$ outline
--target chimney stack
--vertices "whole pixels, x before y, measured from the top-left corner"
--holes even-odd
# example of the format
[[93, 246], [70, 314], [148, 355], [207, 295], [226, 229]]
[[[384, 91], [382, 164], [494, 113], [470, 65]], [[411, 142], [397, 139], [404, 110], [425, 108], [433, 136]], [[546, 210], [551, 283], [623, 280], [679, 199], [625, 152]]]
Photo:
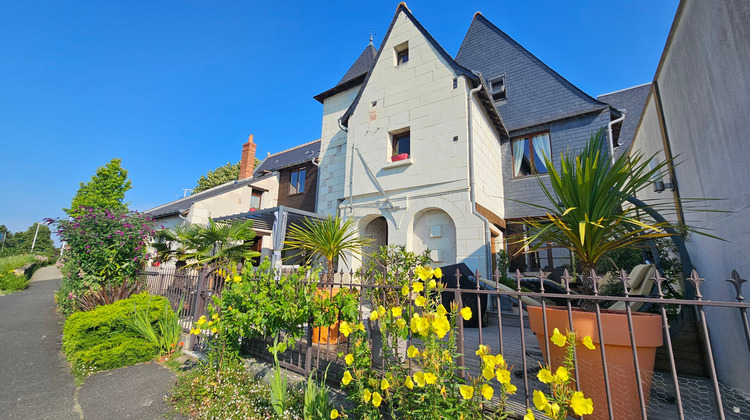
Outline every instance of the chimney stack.
[[251, 177], [253, 173], [255, 160], [256, 144], [253, 143], [253, 137], [252, 133], [249, 137], [248, 142], [243, 145], [242, 151], [242, 155], [240, 165], [240, 170], [238, 180], [246, 179]]

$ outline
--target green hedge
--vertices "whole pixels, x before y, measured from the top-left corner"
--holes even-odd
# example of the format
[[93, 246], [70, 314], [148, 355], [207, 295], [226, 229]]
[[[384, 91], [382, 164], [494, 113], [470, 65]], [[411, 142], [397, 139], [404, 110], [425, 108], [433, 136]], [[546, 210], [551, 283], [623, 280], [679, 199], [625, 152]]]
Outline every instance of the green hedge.
[[168, 299], [143, 293], [108, 305], [100, 306], [91, 311], [73, 313], [64, 324], [63, 349], [72, 365], [72, 372], [79, 381], [94, 372], [127, 366], [153, 359], [159, 354], [159, 348], [126, 326], [128, 321], [136, 310], [147, 310], [153, 325], [165, 314], [165, 307], [169, 306]]

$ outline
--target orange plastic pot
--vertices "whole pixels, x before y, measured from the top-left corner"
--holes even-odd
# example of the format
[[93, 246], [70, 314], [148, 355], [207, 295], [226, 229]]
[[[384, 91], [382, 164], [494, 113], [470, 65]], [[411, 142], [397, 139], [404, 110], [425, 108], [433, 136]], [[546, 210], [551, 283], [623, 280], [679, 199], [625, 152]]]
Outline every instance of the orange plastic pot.
[[[640, 406], [628, 323], [625, 311], [602, 311], [601, 317], [610, 392], [615, 419], [641, 419]], [[594, 412], [586, 419], [608, 419], [608, 408], [599, 338], [595, 313], [573, 309], [573, 328], [579, 337], [590, 336], [596, 346], [596, 350], [591, 350], [579, 345], [576, 353], [581, 391], [593, 401]], [[646, 406], [648, 406], [656, 351], [663, 343], [661, 318], [658, 314], [633, 313], [633, 325], [642, 386]], [[555, 327], [563, 333], [570, 330], [567, 309], [553, 308], [548, 307], [546, 312], [548, 337], [544, 337], [542, 307], [527, 307], [530, 327], [537, 337], [543, 355], [546, 355], [546, 348]], [[553, 370], [562, 364], [565, 356], [564, 349], [553, 344], [549, 347]]]
[[[339, 332], [339, 323], [338, 321], [332, 325], [324, 327], [313, 327], [312, 336], [312, 342], [319, 344], [338, 344], [341, 340], [343, 338]], [[330, 288], [330, 287], [317, 288], [316, 294], [318, 297], [329, 298], [339, 293], [339, 288], [337, 287]]]

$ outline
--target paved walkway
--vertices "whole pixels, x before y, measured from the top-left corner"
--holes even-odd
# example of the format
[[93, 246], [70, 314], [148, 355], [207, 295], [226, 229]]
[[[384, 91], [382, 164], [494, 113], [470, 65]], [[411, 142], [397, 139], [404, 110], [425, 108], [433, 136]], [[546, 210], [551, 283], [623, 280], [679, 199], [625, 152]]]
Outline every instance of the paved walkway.
[[181, 418], [163, 400], [174, 380], [174, 373], [155, 363], [148, 363], [96, 374], [86, 379], [83, 385], [77, 389], [64, 354], [60, 351], [64, 318], [55, 313], [53, 292], [58, 289], [61, 279], [60, 271], [53, 267], [44, 267], [35, 273], [26, 291], [0, 297], [0, 419], [145, 419]]

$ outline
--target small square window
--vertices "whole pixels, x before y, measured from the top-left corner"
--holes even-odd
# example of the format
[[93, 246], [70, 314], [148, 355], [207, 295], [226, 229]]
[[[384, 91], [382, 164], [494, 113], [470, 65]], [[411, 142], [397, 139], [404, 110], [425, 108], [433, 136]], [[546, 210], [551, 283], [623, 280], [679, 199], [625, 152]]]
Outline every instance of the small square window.
[[409, 54], [408, 41], [394, 47], [395, 66], [403, 64], [409, 61]]
[[306, 173], [305, 169], [300, 169], [291, 172], [290, 186], [290, 190], [289, 194], [294, 194], [303, 193], [305, 190], [305, 181]]
[[407, 159], [410, 157], [410, 131], [406, 130], [396, 134], [392, 134], [391, 141], [391, 161], [395, 161]]
[[491, 80], [490, 82], [490, 86], [492, 97], [494, 102], [504, 101], [507, 99], [506, 94], [506, 86], [504, 80], [504, 75], [499, 77]]

